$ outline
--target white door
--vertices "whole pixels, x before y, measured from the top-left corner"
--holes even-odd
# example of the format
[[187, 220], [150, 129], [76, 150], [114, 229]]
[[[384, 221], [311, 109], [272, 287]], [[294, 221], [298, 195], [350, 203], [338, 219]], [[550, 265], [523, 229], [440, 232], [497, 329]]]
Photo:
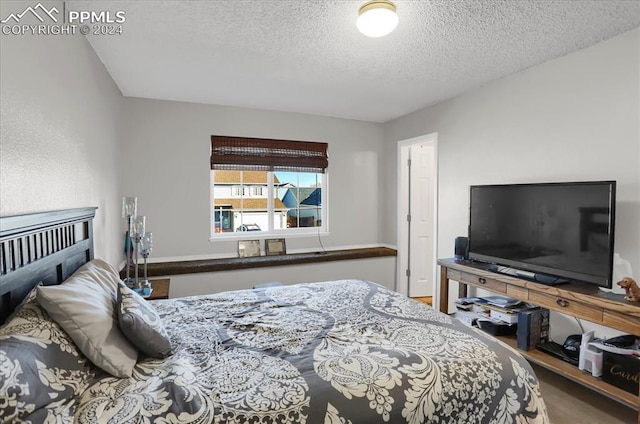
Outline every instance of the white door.
[[424, 144], [410, 146], [410, 169], [409, 173], [410, 183], [410, 197], [409, 248], [409, 296], [432, 296], [434, 283], [433, 276], [435, 264], [434, 249], [434, 183], [433, 179], [434, 147]]
[[398, 207], [398, 281], [397, 290], [412, 297], [433, 296], [436, 291], [436, 179], [437, 175], [436, 146], [437, 134], [427, 136], [400, 142], [398, 156], [399, 160]]

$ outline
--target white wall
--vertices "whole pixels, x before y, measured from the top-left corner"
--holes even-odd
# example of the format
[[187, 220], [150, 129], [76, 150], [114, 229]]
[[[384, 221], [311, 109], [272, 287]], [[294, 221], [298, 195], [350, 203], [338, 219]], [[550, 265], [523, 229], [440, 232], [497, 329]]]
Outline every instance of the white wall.
[[[397, 141], [437, 131], [439, 158], [438, 257], [453, 257], [454, 237], [467, 234], [468, 216], [468, 186], [472, 184], [589, 180], [617, 180], [617, 210], [615, 240], [615, 250], [631, 262], [636, 280], [640, 277], [640, 28], [609, 40], [492, 83], [458, 97], [387, 123], [385, 127], [386, 157], [395, 164]], [[392, 192], [395, 182], [395, 165], [387, 169], [386, 192]], [[394, 226], [388, 226], [382, 238], [390, 244], [396, 237]], [[388, 204], [384, 212], [389, 220], [395, 220], [395, 205]]]
[[[118, 194], [119, 112], [122, 96], [85, 38], [79, 35], [4, 35], [0, 37], [0, 91], [1, 106], [0, 129], [0, 212], [2, 216], [88, 206], [98, 206], [95, 223], [96, 255], [112, 262], [120, 260], [121, 241], [113, 231], [119, 223], [120, 210]], [[5, 10], [0, 7], [0, 16], [6, 16]]]

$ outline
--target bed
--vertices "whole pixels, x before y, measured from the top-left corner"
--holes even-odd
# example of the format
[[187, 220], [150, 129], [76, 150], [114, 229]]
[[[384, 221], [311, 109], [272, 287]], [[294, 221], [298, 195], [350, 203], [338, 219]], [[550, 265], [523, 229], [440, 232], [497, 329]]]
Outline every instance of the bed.
[[[113, 267], [93, 257], [93, 233], [91, 228], [95, 207], [0, 218], [0, 289], [3, 325], [0, 329], [0, 421], [103, 423], [354, 423], [549, 423], [537, 378], [528, 363], [516, 352], [487, 335], [429, 307], [369, 281], [347, 280], [278, 286], [148, 302], [124, 290]], [[95, 325], [110, 334], [92, 347], [58, 310], [67, 306], [82, 318], [79, 325]], [[94, 297], [98, 305], [87, 311], [77, 304]], [[120, 342], [123, 350], [109, 351]]]

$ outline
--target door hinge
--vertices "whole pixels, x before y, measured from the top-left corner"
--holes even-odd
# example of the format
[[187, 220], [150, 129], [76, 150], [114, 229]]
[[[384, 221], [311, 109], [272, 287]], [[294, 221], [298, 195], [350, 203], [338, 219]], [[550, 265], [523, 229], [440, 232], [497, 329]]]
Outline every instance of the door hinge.
[[411, 214], [407, 214], [407, 222], [411, 222]]
[[407, 269], [406, 272], [406, 276], [409, 277], [411, 276], [411, 272], [410, 269]]
[[407, 166], [410, 167], [411, 167], [411, 159], [408, 159], [407, 162]]

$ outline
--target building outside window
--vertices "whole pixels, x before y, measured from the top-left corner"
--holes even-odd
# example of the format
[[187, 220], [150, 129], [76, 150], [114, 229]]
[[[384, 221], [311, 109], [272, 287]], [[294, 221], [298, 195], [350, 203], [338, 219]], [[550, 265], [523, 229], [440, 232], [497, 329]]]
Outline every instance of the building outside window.
[[[280, 236], [314, 234], [327, 232], [327, 208], [322, 206], [326, 204], [328, 178], [325, 167], [312, 167], [303, 159], [296, 165], [295, 151], [287, 160], [286, 166], [269, 166], [244, 163], [248, 155], [244, 149], [238, 159], [241, 163], [216, 163], [230, 160], [226, 157], [220, 159], [216, 154], [216, 148], [228, 155], [225, 143], [235, 143], [238, 138], [228, 137], [219, 137], [222, 141], [216, 145], [216, 136], [212, 136], [212, 163], [211, 178], [212, 206], [211, 210], [212, 224], [212, 239], [218, 238], [233, 237], [241, 234], [246, 238], [248, 231], [253, 236], [263, 236], [276, 235]], [[258, 161], [264, 161], [265, 148], [258, 146]], [[277, 140], [268, 140], [272, 143], [284, 142], [288, 146], [299, 147], [294, 142]], [[326, 162], [326, 144], [320, 143], [299, 142], [303, 147], [312, 144], [323, 144]], [[265, 141], [261, 139], [249, 139], [241, 138], [241, 143], [252, 145], [252, 140]], [[231, 145], [230, 150], [238, 148]], [[276, 161], [286, 160], [278, 157]], [[282, 151], [281, 145], [278, 154]]]

